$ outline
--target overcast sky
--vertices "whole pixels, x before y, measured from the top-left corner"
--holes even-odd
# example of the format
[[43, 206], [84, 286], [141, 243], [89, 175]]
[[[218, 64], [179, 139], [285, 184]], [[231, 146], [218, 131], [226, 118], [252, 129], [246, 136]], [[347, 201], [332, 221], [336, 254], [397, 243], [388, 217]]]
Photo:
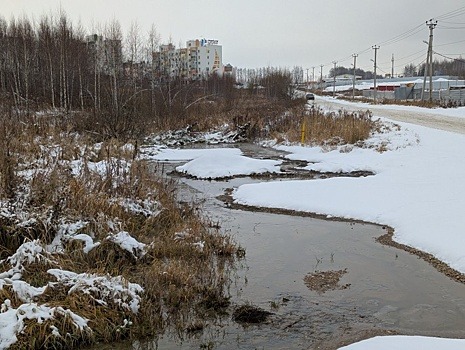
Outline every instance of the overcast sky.
[[[73, 23], [80, 21], [90, 33], [93, 23], [105, 24], [114, 19], [119, 20], [125, 33], [132, 22], [137, 21], [143, 34], [147, 32], [154, 23], [164, 43], [171, 39], [175, 45], [196, 38], [217, 39], [223, 47], [223, 63], [230, 63], [234, 66], [248, 68], [269, 66], [292, 67], [296, 65], [309, 69], [310, 78], [315, 65], [315, 75], [319, 76], [320, 65], [324, 65], [323, 74], [327, 74], [334, 61], [349, 68], [353, 61], [352, 54], [358, 53], [357, 66], [366, 70], [373, 70], [374, 51], [371, 47], [379, 44], [378, 59], [379, 73], [389, 73], [391, 69], [391, 58], [394, 53], [395, 74], [401, 73], [407, 63], [419, 64], [426, 56], [427, 45], [422, 42], [428, 40], [429, 31], [425, 21], [439, 16], [438, 26], [434, 31], [434, 51], [456, 58], [460, 54], [465, 54], [465, 1], [457, 0], [266, 0], [78, 0], [0, 0], [2, 15], [8, 20], [13, 16], [26, 16], [37, 19], [43, 14], [56, 13], [61, 6]], [[405, 33], [399, 40], [387, 41]]]

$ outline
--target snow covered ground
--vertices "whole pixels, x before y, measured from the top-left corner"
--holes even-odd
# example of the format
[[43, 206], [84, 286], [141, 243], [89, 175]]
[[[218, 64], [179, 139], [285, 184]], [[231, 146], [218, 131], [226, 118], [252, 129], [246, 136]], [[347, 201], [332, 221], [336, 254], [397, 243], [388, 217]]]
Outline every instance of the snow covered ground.
[[410, 349], [433, 350], [460, 350], [465, 348], [465, 340], [459, 339], [449, 339], [415, 336], [387, 336], [383, 337], [376, 337], [366, 340], [344, 347], [339, 350], [395, 350]]
[[432, 254], [455, 269], [465, 273], [465, 216], [461, 215], [465, 202], [465, 182], [462, 177], [465, 172], [465, 165], [462, 161], [465, 147], [465, 136], [404, 124], [403, 128], [413, 130], [418, 136], [418, 144], [413, 140], [398, 144], [402, 139], [391, 140], [391, 150], [380, 154], [374, 149], [356, 149], [345, 154], [338, 151], [326, 152], [320, 149], [296, 147], [279, 147], [291, 152], [290, 158], [311, 161], [309, 168], [323, 172], [332, 172], [339, 169], [346, 170], [356, 166], [358, 170], [369, 170], [375, 172], [374, 176], [359, 178], [333, 178], [327, 179], [261, 183], [240, 186], [234, 194], [234, 198], [237, 203], [264, 207], [273, 207], [324, 214], [350, 219], [358, 219], [391, 226], [395, 229], [394, 239], [398, 242], [409, 245]]
[[375, 105], [367, 103], [357, 102], [354, 103], [346, 100], [335, 99], [331, 97], [317, 96], [315, 102], [317, 106], [326, 110], [337, 110], [341, 108], [351, 111], [366, 110], [372, 111], [375, 116], [388, 118], [397, 121], [411, 123], [424, 126], [431, 128], [465, 134], [465, 107], [453, 108], [446, 109], [442, 108], [424, 108], [412, 106], [386, 105]]
[[363, 102], [353, 102], [345, 100], [335, 99], [331, 97], [322, 96], [318, 96], [317, 99], [318, 102], [328, 102], [332, 104], [336, 104], [352, 109], [357, 109], [377, 111], [384, 111], [395, 112], [404, 111], [410, 113], [421, 114], [431, 116], [441, 116], [459, 118], [465, 119], [465, 107], [451, 108], [443, 108], [439, 107], [435, 108], [427, 108], [414, 106], [400, 105], [375, 105]]
[[[400, 130], [391, 124], [391, 131], [373, 136], [368, 142], [372, 148], [341, 147], [328, 151], [319, 147], [279, 146], [281, 150], [290, 152], [287, 158], [309, 161], [308, 169], [323, 172], [345, 172], [357, 170], [369, 170], [375, 175], [361, 178], [334, 178], [314, 180], [278, 181], [242, 185], [232, 194], [236, 203], [257, 206], [310, 212], [351, 219], [357, 219], [391, 226], [395, 229], [394, 240], [432, 254], [458, 271], [465, 273], [465, 216], [462, 211], [465, 206], [465, 165], [463, 153], [465, 149], [465, 136], [458, 134], [399, 122]], [[456, 349], [465, 347], [464, 341], [411, 337], [378, 337], [352, 346], [347, 349], [394, 349], [427, 348]], [[201, 178], [206, 175], [213, 164], [217, 172], [227, 172], [233, 163], [240, 162], [240, 156], [227, 149], [208, 154], [209, 166], [203, 162], [191, 163], [185, 169]], [[444, 115], [451, 118], [464, 118], [465, 109], [432, 110], [423, 108], [398, 106], [377, 106], [377, 110], [392, 111], [398, 110], [413, 111], [427, 115]], [[235, 174], [247, 174], [248, 164], [241, 163], [246, 169], [239, 167]], [[231, 152], [227, 163], [218, 159]], [[170, 158], [166, 150], [159, 157]], [[171, 158], [176, 159], [176, 154], [182, 150], [172, 153]], [[380, 147], [386, 151], [381, 153], [377, 152]], [[365, 109], [369, 109], [370, 105], [361, 105]], [[203, 156], [196, 154], [198, 160]]]
[[243, 155], [240, 149], [236, 148], [189, 149], [174, 149], [160, 148], [157, 153], [147, 148], [144, 151], [145, 153], [142, 158], [155, 160], [178, 161], [188, 161], [187, 163], [176, 168], [177, 171], [200, 179], [214, 179], [238, 176], [280, 172], [281, 161], [254, 159]]

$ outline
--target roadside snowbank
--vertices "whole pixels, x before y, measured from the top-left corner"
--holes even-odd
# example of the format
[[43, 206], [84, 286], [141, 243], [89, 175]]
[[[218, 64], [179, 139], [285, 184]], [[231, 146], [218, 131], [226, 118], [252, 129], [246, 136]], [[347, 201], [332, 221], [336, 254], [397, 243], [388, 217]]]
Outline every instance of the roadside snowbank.
[[435, 116], [441, 116], [459, 118], [465, 118], [465, 107], [449, 108], [443, 108], [439, 107], [435, 108], [428, 108], [415, 106], [399, 105], [374, 105], [369, 103], [359, 102], [355, 102], [324, 96], [317, 96], [317, 100], [326, 102], [337, 103], [338, 105], [351, 107], [351, 109], [356, 108], [364, 110], [370, 110], [374, 111], [375, 116], [377, 110], [390, 111], [404, 111], [419, 114]]

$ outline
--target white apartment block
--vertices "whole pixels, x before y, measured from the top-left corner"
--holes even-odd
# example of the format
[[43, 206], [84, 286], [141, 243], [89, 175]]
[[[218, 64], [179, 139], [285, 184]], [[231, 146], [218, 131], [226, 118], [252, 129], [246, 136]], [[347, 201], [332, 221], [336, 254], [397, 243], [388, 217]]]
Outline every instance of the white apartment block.
[[161, 45], [158, 52], [153, 53], [153, 57], [156, 69], [156, 74], [160, 79], [167, 78], [175, 78], [190, 79], [194, 80], [207, 77], [212, 74], [223, 75], [222, 52], [222, 46], [218, 44], [217, 40], [196, 39], [187, 41], [186, 48], [176, 49], [173, 44]]
[[218, 44], [218, 40], [195, 39], [197, 40], [191, 40], [186, 43], [187, 48], [189, 51], [189, 68], [191, 77], [196, 78], [206, 76], [215, 73], [219, 75], [223, 75], [222, 52], [222, 46]]

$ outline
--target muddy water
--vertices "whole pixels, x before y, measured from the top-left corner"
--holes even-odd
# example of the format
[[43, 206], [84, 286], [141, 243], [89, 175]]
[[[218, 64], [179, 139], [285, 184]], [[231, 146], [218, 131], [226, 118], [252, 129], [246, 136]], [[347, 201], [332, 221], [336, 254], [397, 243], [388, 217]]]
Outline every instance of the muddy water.
[[[330, 221], [294, 216], [244, 211], [229, 209], [216, 199], [225, 189], [256, 181], [249, 178], [243, 178], [220, 182], [180, 179], [182, 200], [202, 201], [208, 215], [220, 222], [224, 231], [231, 233], [246, 250], [246, 258], [238, 269], [230, 290], [233, 304], [250, 303], [274, 313], [266, 324], [243, 327], [231, 321], [229, 317], [216, 322], [211, 321], [204, 331], [182, 341], [173, 336], [167, 335], [158, 340], [122, 345], [120, 349], [213, 349], [331, 349], [369, 336], [391, 331], [402, 334], [409, 334], [465, 338], [465, 286], [451, 280], [420, 259], [403, 251], [376, 243], [375, 238], [386, 232], [383, 228], [375, 225]], [[347, 273], [342, 277], [341, 284], [351, 284], [348, 289], [328, 291], [322, 294], [309, 290], [303, 280], [309, 272], [347, 269]]]
[[[239, 272], [240, 280], [234, 296], [237, 303], [248, 302], [276, 313], [268, 324], [246, 328], [230, 325], [223, 328], [226, 340], [212, 337], [216, 348], [223, 349], [236, 348], [245, 349], [264, 348], [287, 349], [334, 348], [346, 341], [353, 341], [365, 335], [389, 330], [404, 334], [417, 334], [450, 337], [465, 337], [465, 286], [451, 280], [415, 256], [391, 247], [383, 246], [374, 239], [386, 232], [381, 226], [328, 221], [293, 216], [241, 211], [224, 208], [214, 197], [222, 193], [225, 188], [253, 182], [249, 179], [236, 179], [228, 182], [209, 182], [193, 180], [182, 180], [187, 189], [205, 200], [205, 208], [222, 223], [224, 229], [232, 233], [247, 250], [246, 268]], [[316, 271], [340, 270], [346, 268], [347, 272], [341, 280], [341, 284], [351, 284], [348, 289], [331, 291], [321, 294], [308, 290], [303, 280], [306, 274]], [[199, 345], [194, 342], [192, 349]]]

